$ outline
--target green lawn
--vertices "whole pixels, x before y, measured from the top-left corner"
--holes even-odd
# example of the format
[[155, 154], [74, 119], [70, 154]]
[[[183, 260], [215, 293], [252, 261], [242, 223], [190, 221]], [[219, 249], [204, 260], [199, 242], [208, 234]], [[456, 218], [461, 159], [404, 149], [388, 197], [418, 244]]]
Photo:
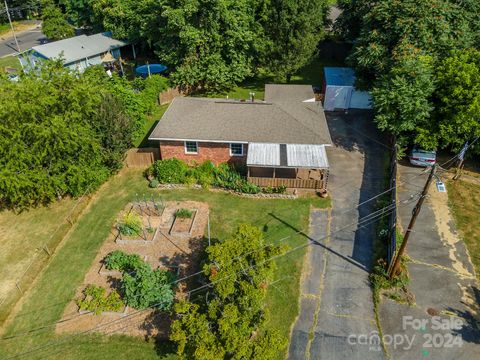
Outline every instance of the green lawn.
[[468, 250], [476, 271], [477, 277], [480, 281], [480, 227], [478, 221], [478, 217], [480, 213], [480, 186], [459, 180], [447, 182], [447, 187], [450, 205], [455, 219], [455, 223]]
[[[268, 83], [285, 83], [285, 80], [275, 78], [274, 76], [260, 72], [257, 76], [246, 80], [242, 83], [226, 92], [206, 94], [210, 97], [227, 97], [234, 99], [249, 99], [250, 92], [255, 93], [255, 98], [263, 100], [264, 98], [264, 86]], [[323, 83], [323, 68], [326, 66], [341, 66], [345, 64], [333, 61], [326, 61], [316, 56], [311, 62], [297, 72], [291, 79], [291, 84], [308, 84], [321, 87]], [[205, 94], [196, 94], [199, 96], [205, 96]]]
[[[6, 330], [4, 336], [18, 335], [14, 338], [1, 340], [0, 358], [40, 346], [53, 341], [63, 341], [62, 346], [45, 348], [26, 357], [30, 359], [42, 358], [81, 359], [146, 359], [171, 358], [168, 344], [157, 344], [140, 339], [123, 336], [79, 335], [72, 338], [67, 335], [56, 335], [50, 325], [61, 318], [66, 302], [71, 300], [76, 288], [80, 285], [98, 250], [106, 238], [119, 211], [138, 194], [160, 193], [165, 200], [188, 200], [203, 201], [209, 203], [211, 214], [211, 237], [223, 239], [229, 236], [239, 223], [245, 222], [257, 225], [262, 228], [270, 242], [295, 233], [300, 229], [304, 229], [308, 224], [310, 206], [323, 207], [329, 206], [329, 201], [317, 198], [306, 198], [295, 200], [257, 200], [244, 198], [220, 192], [212, 192], [204, 190], [183, 190], [161, 191], [149, 189], [139, 170], [123, 172], [113, 178], [99, 190], [89, 207], [77, 223], [73, 230], [25, 299], [23, 307]], [[279, 281], [268, 290], [267, 301], [271, 316], [268, 326], [280, 330], [285, 336], [289, 335], [290, 327], [296, 317], [298, 308], [299, 279], [304, 249], [288, 255], [278, 261], [279, 268], [277, 277]], [[292, 247], [307, 242], [303, 235], [295, 235], [285, 241]], [[26, 335], [29, 329], [41, 328]]]
[[147, 116], [147, 120], [144, 125], [139, 136], [133, 140], [133, 146], [142, 148], [147, 147], [157, 147], [159, 142], [152, 142], [148, 140], [148, 137], [168, 107], [168, 104], [165, 105], [157, 105], [154, 112]]
[[15, 56], [9, 56], [1, 58], [0, 59], [0, 72], [5, 72], [5, 68], [8, 67], [14, 68], [18, 70], [19, 71], [21, 70], [21, 66], [19, 61], [17, 57]]
[[6, 318], [14, 305], [21, 295], [17, 288], [17, 282], [21, 289], [27, 289], [40, 269], [44, 266], [48, 258], [47, 252], [42, 249], [46, 244], [48, 251], [53, 251], [71, 227], [68, 219], [75, 220], [88, 203], [88, 197], [76, 200], [67, 198], [59, 202], [54, 203], [47, 207], [41, 207], [18, 214], [11, 211], [0, 211], [0, 326]]

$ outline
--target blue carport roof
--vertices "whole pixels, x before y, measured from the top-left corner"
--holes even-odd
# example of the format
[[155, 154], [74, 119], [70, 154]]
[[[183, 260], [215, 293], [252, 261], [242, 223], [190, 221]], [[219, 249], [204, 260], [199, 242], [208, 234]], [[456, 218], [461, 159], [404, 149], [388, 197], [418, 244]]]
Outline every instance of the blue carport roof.
[[344, 67], [325, 67], [324, 69], [325, 79], [326, 85], [339, 86], [354, 86], [356, 78], [354, 70], [352, 68]]

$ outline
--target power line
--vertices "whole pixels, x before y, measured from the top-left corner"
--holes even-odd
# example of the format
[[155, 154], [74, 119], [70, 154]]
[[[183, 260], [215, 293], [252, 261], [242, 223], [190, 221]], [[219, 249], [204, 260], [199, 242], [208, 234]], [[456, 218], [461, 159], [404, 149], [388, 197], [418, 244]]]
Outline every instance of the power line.
[[[399, 182], [394, 186], [364, 201], [349, 209], [343, 211], [339, 214], [343, 214], [356, 209], [384, 195], [406, 183], [410, 183], [408, 181], [404, 180]], [[391, 210], [396, 206], [396, 202], [391, 202], [393, 203], [368, 215], [361, 220], [365, 220], [365, 218], [371, 217], [375, 222], [375, 214], [382, 213], [379, 215], [384, 215], [385, 209]], [[197, 272], [181, 278], [172, 283], [173, 284], [190, 279], [205, 272], [202, 270]], [[286, 240], [292, 237], [306, 232], [309, 228], [296, 231], [296, 232], [278, 240], [277, 244]], [[34, 331], [48, 328], [55, 325], [61, 321], [46, 325], [36, 329], [32, 329], [22, 334], [29, 335]], [[255, 252], [254, 251], [232, 259], [232, 262], [241, 258], [249, 255]], [[269, 246], [276, 245], [269, 243], [262, 247], [262, 249], [258, 249], [257, 252]], [[410, 179], [412, 179], [425, 173], [425, 170], [415, 175]], [[16, 336], [11, 336], [0, 339], [2, 340], [6, 340], [18, 337]], [[78, 315], [66, 320], [67, 321], [75, 319]], [[453, 157], [453, 158], [444, 163], [445, 164], [453, 160], [456, 156]], [[227, 264], [218, 264], [221, 266], [225, 266]], [[410, 196], [418, 195], [420, 193], [417, 193]], [[471, 145], [473, 145], [473, 141]]]
[[[282, 254], [270, 257], [259, 263], [251, 266], [246, 269], [242, 270], [242, 272], [255, 268], [268, 262], [287, 255], [311, 245], [314, 244], [323, 245], [318, 242], [337, 233], [345, 230], [354, 225], [361, 225], [369, 221], [377, 221], [393, 210], [391, 210], [380, 214], [378, 214], [374, 217], [367, 216], [366, 221], [363, 217], [360, 221], [353, 222], [324, 236], [319, 239], [312, 239], [308, 242], [295, 247]], [[32, 349], [28, 350], [24, 352], [15, 354], [10, 357], [6, 358], [6, 360], [21, 357], [44, 349], [50, 347], [60, 345], [78, 336], [86, 334], [103, 328], [109, 325], [120, 323], [127, 320], [131, 317], [146, 311], [151, 311], [151, 308], [148, 309], [138, 310], [119, 319], [104, 323], [81, 332], [70, 335], [67, 339], [63, 339], [58, 341], [54, 341]], [[215, 284], [228, 279], [234, 275], [232, 274], [191, 290], [186, 293], [190, 295], [193, 293], [211, 286]], [[414, 200], [411, 199], [399, 206], [404, 206]], [[153, 308], [158, 305], [160, 304], [155, 304]]]
[[[235, 261], [262, 250], [268, 247], [277, 245], [297, 235], [305, 234], [308, 230], [308, 228], [304, 228], [277, 240], [272, 243], [265, 244], [262, 248], [255, 250], [229, 260], [229, 263], [222, 263], [216, 265], [220, 267], [232, 264]], [[16, 335], [1, 338], [0, 340], [8, 340], [20, 337], [26, 335], [31, 335], [32, 332], [43, 330], [64, 322], [76, 319], [81, 314], [78, 314], [69, 318], [59, 321], [41, 326]], [[383, 214], [386, 210], [392, 210], [396, 205], [395, 201], [385, 207], [377, 210], [365, 216], [362, 220], [367, 220], [374, 217], [379, 214]], [[378, 194], [350, 209], [346, 210], [339, 214], [339, 215], [360, 207], [394, 189], [395, 187], [394, 187]], [[201, 269], [200, 271], [193, 273], [171, 282], [169, 285], [174, 285], [178, 283], [189, 279], [204, 273]]]

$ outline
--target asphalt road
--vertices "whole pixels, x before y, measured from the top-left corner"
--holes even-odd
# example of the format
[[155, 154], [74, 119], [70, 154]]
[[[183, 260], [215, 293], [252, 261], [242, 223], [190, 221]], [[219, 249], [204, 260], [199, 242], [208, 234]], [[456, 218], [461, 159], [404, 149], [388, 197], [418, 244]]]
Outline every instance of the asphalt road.
[[[409, 259], [408, 270], [410, 281], [407, 286], [415, 301], [415, 307], [385, 299], [380, 304], [380, 317], [384, 336], [396, 337], [396, 340], [386, 344], [392, 360], [429, 359], [442, 360], [479, 359], [480, 349], [480, 321], [478, 315], [478, 305], [480, 301], [480, 292], [474, 269], [467, 252], [465, 245], [458, 235], [452, 215], [448, 208], [448, 194], [438, 192], [434, 182], [431, 186], [429, 194], [423, 206], [409, 241], [407, 249]], [[406, 165], [399, 165], [400, 179], [403, 183], [399, 190], [400, 200], [409, 198], [420, 191], [424, 185], [428, 174], [422, 173], [423, 169]], [[399, 208], [398, 214], [401, 225], [405, 228], [410, 220], [414, 203]]]
[[375, 201], [363, 203], [375, 195], [385, 190], [384, 174], [385, 148], [371, 121], [365, 113], [350, 111], [348, 115], [338, 113], [326, 115], [334, 144], [328, 151], [330, 166], [329, 188], [332, 199], [332, 209], [330, 213], [319, 210], [312, 211], [310, 221], [310, 234], [312, 244], [309, 248], [305, 273], [303, 274], [300, 313], [292, 332], [288, 359], [295, 360], [384, 360], [386, 357], [379, 343], [362, 342], [357, 339], [368, 338], [377, 332], [369, 276], [372, 263], [375, 222], [368, 221], [358, 224], [360, 219], [365, 219], [375, 208]]
[[[40, 44], [40, 40], [46, 38], [41, 31], [41, 29], [33, 29], [31, 30], [27, 30], [17, 34], [17, 38], [20, 48], [22, 52], [31, 48], [32, 47]], [[8, 38], [0, 38], [0, 57], [4, 57], [9, 55], [13, 55], [17, 53], [16, 45], [13, 36]]]

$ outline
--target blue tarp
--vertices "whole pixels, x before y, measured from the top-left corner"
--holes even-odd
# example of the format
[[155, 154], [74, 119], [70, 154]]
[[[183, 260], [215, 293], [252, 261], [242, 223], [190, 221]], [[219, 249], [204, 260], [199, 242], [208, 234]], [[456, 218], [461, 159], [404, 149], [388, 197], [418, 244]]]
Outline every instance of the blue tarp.
[[149, 64], [147, 65], [143, 65], [136, 68], [136, 74], [142, 77], [146, 77], [150, 74], [160, 74], [166, 71], [168, 67], [162, 64]]
[[324, 69], [326, 85], [335, 86], [354, 86], [356, 78], [354, 70], [352, 68], [340, 67], [325, 67]]

